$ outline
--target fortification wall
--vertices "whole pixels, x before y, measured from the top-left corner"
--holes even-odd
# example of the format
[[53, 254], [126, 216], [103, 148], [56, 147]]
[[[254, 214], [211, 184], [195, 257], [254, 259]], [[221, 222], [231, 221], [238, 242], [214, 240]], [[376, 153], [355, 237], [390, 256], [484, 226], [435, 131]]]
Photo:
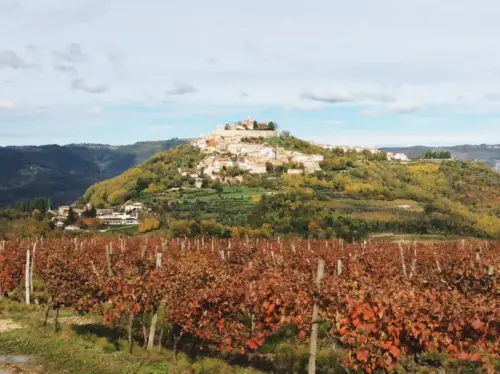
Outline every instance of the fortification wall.
[[277, 131], [255, 130], [226, 130], [222, 127], [215, 130], [209, 135], [214, 135], [228, 137], [260, 137], [267, 138], [279, 136], [278, 135]]

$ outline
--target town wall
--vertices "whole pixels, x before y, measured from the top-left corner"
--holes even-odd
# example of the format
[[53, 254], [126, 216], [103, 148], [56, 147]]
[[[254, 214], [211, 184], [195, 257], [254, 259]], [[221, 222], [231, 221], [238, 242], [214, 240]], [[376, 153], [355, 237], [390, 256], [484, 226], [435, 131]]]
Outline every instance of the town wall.
[[264, 138], [277, 137], [278, 133], [276, 131], [262, 130], [226, 130], [223, 128], [218, 128], [209, 135], [208, 137], [218, 135], [216, 136], [231, 137], [262, 137]]

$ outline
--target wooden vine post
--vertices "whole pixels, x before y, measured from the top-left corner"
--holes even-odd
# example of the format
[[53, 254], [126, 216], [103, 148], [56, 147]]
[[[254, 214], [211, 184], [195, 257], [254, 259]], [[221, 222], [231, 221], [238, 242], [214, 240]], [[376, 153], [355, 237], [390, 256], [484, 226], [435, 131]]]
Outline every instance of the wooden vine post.
[[[154, 344], [154, 340], [158, 318], [158, 314], [161, 307], [162, 302], [160, 302], [160, 304], [154, 314], [152, 318], [147, 346], [147, 350], [151, 350], [153, 348]], [[156, 253], [156, 268], [161, 268], [162, 262], [162, 254], [163, 253], [160, 252]]]
[[[310, 342], [309, 353], [309, 357], [308, 374], [316, 374], [316, 361], [317, 341], [319, 321], [319, 306], [315, 302], [313, 308], [312, 321]], [[324, 271], [324, 267], [325, 263], [323, 260], [319, 260], [318, 265], [316, 282], [319, 291], [321, 281], [323, 277]]]
[[30, 304], [30, 251], [31, 250], [27, 249], [26, 256], [26, 260], [25, 279], [25, 299], [26, 304]]

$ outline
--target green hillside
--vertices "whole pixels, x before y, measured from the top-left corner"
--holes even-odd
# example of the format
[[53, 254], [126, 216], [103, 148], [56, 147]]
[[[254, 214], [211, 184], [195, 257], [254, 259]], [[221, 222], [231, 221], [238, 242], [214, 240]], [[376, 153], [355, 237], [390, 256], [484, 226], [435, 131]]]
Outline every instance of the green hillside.
[[242, 175], [243, 183], [231, 185], [205, 179], [201, 189], [194, 188], [194, 179], [178, 174], [178, 168], [185, 170], [194, 169], [202, 156], [197, 149], [189, 145], [183, 145], [155, 155], [140, 165], [115, 178], [97, 184], [88, 189], [81, 202], [91, 202], [98, 206], [118, 205], [130, 199], [143, 201], [161, 215], [164, 227], [175, 235], [195, 235], [201, 232], [222, 236], [255, 235], [300, 235], [314, 238], [343, 237], [347, 238], [362, 237], [369, 233], [389, 232], [394, 233], [435, 234], [493, 237], [500, 236], [500, 174], [482, 163], [454, 161], [435, 163], [416, 162], [403, 164], [386, 161], [379, 155], [372, 155], [368, 152], [361, 153], [323, 150], [294, 138], [269, 140], [288, 148], [322, 153], [325, 159], [321, 166], [322, 171], [307, 175], [290, 175], [282, 168], [274, 168], [264, 175], [251, 175], [237, 168], [230, 168], [221, 174], [221, 179]]
[[111, 178], [140, 163], [154, 154], [186, 142], [178, 138], [165, 141], [151, 142], [143, 142], [125, 146], [115, 146], [95, 144], [73, 144], [65, 146], [53, 145], [40, 146], [0, 147], [0, 207], [36, 197], [43, 196], [51, 199], [55, 205], [71, 203], [78, 199], [88, 187], [97, 182]]

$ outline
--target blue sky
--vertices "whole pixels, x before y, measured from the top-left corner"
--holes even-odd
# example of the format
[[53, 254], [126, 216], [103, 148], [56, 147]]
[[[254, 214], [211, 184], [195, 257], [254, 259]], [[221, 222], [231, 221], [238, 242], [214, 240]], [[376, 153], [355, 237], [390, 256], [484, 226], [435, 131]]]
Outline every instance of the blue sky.
[[434, 0], [356, 0], [349, 2], [333, 0], [255, 0], [251, 2], [224, 0], [182, 2], [147, 0], [0, 0], [0, 135], [0, 145], [90, 142], [121, 144], [178, 137], [195, 137], [221, 124], [246, 119], [250, 114], [257, 120], [274, 121], [297, 136], [323, 143], [370, 146], [393, 145], [445, 145], [469, 143], [500, 143], [500, 3], [494, 1]]

